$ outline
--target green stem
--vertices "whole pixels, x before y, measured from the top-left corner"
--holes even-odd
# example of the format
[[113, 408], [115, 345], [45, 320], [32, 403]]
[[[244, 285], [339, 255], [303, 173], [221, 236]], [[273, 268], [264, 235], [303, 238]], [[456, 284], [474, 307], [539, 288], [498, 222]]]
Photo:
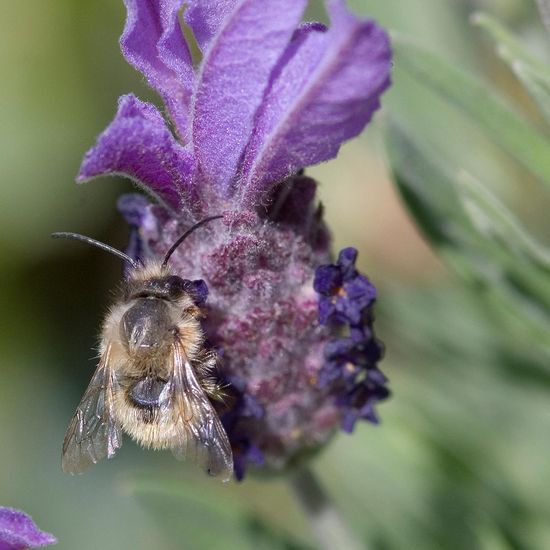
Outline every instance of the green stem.
[[292, 488], [306, 515], [318, 544], [318, 548], [325, 550], [367, 550], [366, 544], [361, 544], [342, 519], [334, 507], [332, 502], [313, 472], [308, 468], [304, 467], [295, 471], [290, 478]]

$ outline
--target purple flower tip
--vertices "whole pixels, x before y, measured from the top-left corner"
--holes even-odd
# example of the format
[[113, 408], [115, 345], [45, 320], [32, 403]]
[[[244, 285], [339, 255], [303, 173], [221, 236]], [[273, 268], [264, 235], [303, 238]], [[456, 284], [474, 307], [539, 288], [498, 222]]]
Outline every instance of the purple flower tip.
[[355, 269], [355, 264], [358, 254], [357, 250], [351, 246], [340, 251], [338, 258], [338, 264], [341, 268], [343, 270], [344, 278], [354, 277], [353, 276]]
[[225, 0], [221, 2], [186, 0], [185, 18], [203, 54], [198, 70], [194, 68], [179, 18], [183, 0], [125, 0], [128, 14], [121, 44], [126, 59], [141, 72], [162, 98], [176, 134], [172, 133], [158, 109], [130, 94], [121, 97], [115, 118], [86, 155], [78, 176], [79, 183], [101, 175], [116, 174], [126, 175], [170, 208], [201, 216], [205, 210], [217, 210], [228, 202], [250, 209], [269, 199], [279, 183], [298, 174], [301, 169], [335, 157], [341, 144], [360, 133], [380, 105], [380, 97], [390, 84], [391, 50], [387, 33], [372, 21], [359, 19], [349, 12], [341, 0], [326, 1], [332, 24], [329, 28], [314, 22], [301, 22], [308, 0]]
[[4, 507], [0, 507], [0, 550], [21, 550], [29, 548], [36, 548], [58, 543], [56, 539], [53, 535], [42, 531], [38, 528], [29, 515], [16, 509]]

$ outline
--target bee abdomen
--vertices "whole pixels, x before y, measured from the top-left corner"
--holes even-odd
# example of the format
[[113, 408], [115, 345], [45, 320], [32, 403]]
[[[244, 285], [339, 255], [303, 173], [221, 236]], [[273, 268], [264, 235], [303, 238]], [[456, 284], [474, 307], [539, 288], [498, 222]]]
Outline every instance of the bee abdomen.
[[159, 408], [167, 398], [167, 382], [159, 378], [147, 377], [138, 381], [129, 389], [128, 394], [130, 400], [133, 405], [139, 408], [148, 409]]

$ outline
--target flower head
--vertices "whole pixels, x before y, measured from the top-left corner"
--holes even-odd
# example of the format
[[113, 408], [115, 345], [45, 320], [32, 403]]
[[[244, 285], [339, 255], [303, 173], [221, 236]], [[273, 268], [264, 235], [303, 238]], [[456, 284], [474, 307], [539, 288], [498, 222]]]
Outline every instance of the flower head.
[[[223, 213], [223, 219], [192, 235], [170, 260], [172, 268], [184, 278], [202, 280], [208, 289], [206, 331], [209, 343], [222, 355], [220, 372], [230, 388], [232, 400], [222, 418], [233, 447], [237, 474], [242, 476], [246, 463], [280, 468], [305, 449], [325, 443], [340, 422], [349, 428], [351, 417], [373, 419], [372, 403], [384, 396], [384, 382], [375, 365], [382, 352], [371, 331], [374, 287], [354, 269], [355, 251], [343, 250], [336, 266], [318, 267], [329, 262], [330, 235], [322, 219], [322, 209], [315, 203], [316, 182], [303, 174], [303, 168], [335, 157], [342, 142], [359, 134], [380, 104], [380, 96], [389, 84], [391, 54], [387, 34], [372, 21], [355, 18], [340, 0], [326, 2], [332, 26], [301, 22], [307, 0], [159, 0], [125, 0], [128, 14], [120, 45], [127, 60], [139, 70], [164, 101], [168, 120], [152, 105], [129, 94], [120, 98], [118, 113], [84, 159], [77, 181], [107, 174], [124, 174], [157, 199], [153, 203], [138, 194], [120, 198], [119, 207], [133, 229], [128, 253], [144, 259], [163, 255], [183, 230], [204, 217]], [[203, 57], [195, 67], [179, 21], [180, 9]], [[344, 365], [354, 365], [362, 375], [349, 376]], [[350, 326], [350, 336], [341, 336], [342, 324]]]
[[29, 548], [36, 548], [58, 543], [56, 539], [53, 535], [39, 530], [30, 516], [21, 511], [12, 508], [0, 507], [0, 550], [21, 550]]

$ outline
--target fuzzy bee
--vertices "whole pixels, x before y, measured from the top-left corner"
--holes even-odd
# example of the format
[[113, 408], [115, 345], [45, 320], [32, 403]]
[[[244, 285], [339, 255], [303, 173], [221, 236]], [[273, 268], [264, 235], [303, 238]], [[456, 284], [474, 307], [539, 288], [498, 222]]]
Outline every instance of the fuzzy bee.
[[195, 284], [172, 273], [167, 264], [171, 255], [190, 233], [202, 225], [221, 216], [212, 216], [194, 225], [174, 243], [162, 261], [142, 263], [135, 261], [124, 253], [105, 244], [75, 233], [53, 233], [53, 238], [69, 238], [84, 241], [116, 255], [128, 263], [130, 268], [120, 296], [108, 312], [101, 331], [99, 364], [67, 430], [62, 449], [62, 470], [76, 475], [106, 456], [111, 459], [122, 444], [123, 430], [144, 447], [156, 449], [170, 449], [178, 459], [191, 458], [201, 465], [208, 474], [221, 477], [225, 481], [230, 479], [233, 469], [232, 451], [227, 435], [210, 400], [222, 400], [223, 392], [213, 376], [217, 361], [217, 354], [204, 346], [204, 333], [201, 326], [202, 313]]

